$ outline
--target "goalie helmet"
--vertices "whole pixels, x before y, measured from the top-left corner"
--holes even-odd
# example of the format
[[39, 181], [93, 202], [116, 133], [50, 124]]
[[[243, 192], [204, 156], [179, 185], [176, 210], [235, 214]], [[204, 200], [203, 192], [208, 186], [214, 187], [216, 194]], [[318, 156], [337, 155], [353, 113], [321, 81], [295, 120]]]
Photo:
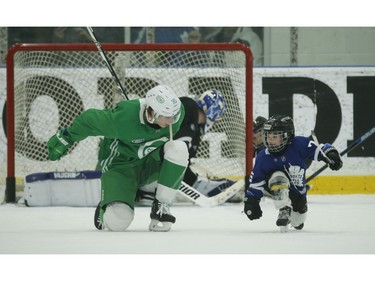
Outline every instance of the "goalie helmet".
[[[281, 153], [286, 149], [287, 145], [291, 143], [295, 133], [294, 125], [293, 121], [289, 116], [283, 115], [274, 115], [266, 121], [263, 127], [263, 142], [266, 148], [272, 153]], [[280, 139], [278, 143], [271, 141], [270, 134], [280, 136]]]
[[219, 120], [222, 119], [226, 111], [226, 104], [224, 99], [222, 95], [219, 91], [215, 90], [208, 90], [203, 93], [200, 97], [197, 102], [198, 107], [205, 113], [206, 117], [206, 121], [205, 130], [206, 132], [213, 126], [214, 122]]
[[181, 101], [174, 92], [169, 86], [162, 85], [158, 85], [149, 90], [146, 94], [146, 107], [148, 108], [150, 107], [154, 112], [152, 119], [152, 123], [161, 116], [168, 117], [174, 117], [174, 123], [177, 122], [180, 116]]

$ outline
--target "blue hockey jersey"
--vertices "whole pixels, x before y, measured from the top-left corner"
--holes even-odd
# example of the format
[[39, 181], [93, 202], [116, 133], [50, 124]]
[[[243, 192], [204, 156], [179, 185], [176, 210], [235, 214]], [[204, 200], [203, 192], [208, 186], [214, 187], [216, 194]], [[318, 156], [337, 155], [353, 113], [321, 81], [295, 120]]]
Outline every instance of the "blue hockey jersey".
[[[309, 159], [321, 162], [322, 158], [320, 151], [314, 141], [307, 137], [300, 136], [296, 136], [282, 154], [273, 154], [269, 152], [267, 148], [260, 151], [257, 155], [254, 167], [249, 179], [249, 187], [246, 193], [247, 197], [253, 197], [262, 198], [264, 191], [271, 192], [268, 188], [268, 179], [273, 172], [278, 171], [282, 171], [286, 173], [290, 180], [290, 189], [293, 189], [303, 195], [306, 195], [306, 170], [307, 168], [305, 159]], [[327, 150], [332, 144], [320, 144], [323, 151]]]

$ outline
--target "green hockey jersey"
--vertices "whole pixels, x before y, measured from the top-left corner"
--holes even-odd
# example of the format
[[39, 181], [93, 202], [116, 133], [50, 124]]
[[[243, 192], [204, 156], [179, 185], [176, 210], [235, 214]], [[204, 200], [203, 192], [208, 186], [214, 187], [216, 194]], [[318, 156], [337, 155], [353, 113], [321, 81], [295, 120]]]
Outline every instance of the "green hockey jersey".
[[[151, 125], [146, 121], [145, 116], [146, 103], [144, 98], [120, 102], [114, 109], [99, 110], [97, 109], [90, 109], [82, 113], [74, 120], [72, 126], [67, 129], [73, 141], [79, 141], [91, 136], [104, 136], [104, 139], [100, 146], [99, 159], [103, 171], [110, 165], [117, 164], [128, 164], [135, 163], [142, 159], [153, 151], [162, 147], [170, 138], [169, 126], [165, 128], [161, 128], [156, 125]], [[183, 105], [181, 105], [181, 113], [178, 120], [172, 125], [173, 135], [177, 133], [184, 118], [185, 113]]]

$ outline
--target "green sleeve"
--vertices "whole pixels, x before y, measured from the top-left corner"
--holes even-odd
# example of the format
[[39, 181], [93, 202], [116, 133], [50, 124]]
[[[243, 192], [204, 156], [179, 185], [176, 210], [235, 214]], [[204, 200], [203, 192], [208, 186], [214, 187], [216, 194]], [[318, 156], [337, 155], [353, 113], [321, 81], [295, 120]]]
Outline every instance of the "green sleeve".
[[117, 128], [114, 122], [114, 118], [113, 109], [103, 110], [93, 109], [89, 109], [80, 114], [73, 122], [72, 126], [68, 128], [68, 132], [69, 132], [73, 141], [79, 141], [84, 139], [90, 136], [104, 136], [113, 139], [118, 137]]

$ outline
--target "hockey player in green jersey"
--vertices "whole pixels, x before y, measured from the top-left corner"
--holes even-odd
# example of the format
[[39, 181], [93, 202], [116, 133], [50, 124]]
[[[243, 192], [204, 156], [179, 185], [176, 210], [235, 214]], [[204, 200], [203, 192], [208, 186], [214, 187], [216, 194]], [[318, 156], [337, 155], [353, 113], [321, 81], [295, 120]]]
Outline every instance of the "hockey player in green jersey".
[[169, 206], [173, 201], [183, 178], [188, 162], [188, 149], [184, 142], [171, 140], [171, 134], [176, 134], [179, 129], [185, 114], [184, 108], [176, 95], [169, 86], [159, 85], [149, 90], [144, 98], [120, 102], [114, 109], [89, 109], [78, 116], [73, 122], [71, 127], [62, 129], [52, 136], [48, 142], [49, 159], [57, 160], [66, 155], [70, 147], [76, 142], [91, 136], [103, 136], [104, 138], [100, 146], [99, 159], [102, 171], [101, 184], [101, 202], [96, 211], [96, 216], [95, 226], [99, 229], [107, 229], [111, 231], [124, 231], [129, 227], [134, 217], [134, 207], [137, 190], [142, 186], [157, 182], [156, 196], [151, 209], [149, 231], [169, 231], [176, 218], [169, 212]]

